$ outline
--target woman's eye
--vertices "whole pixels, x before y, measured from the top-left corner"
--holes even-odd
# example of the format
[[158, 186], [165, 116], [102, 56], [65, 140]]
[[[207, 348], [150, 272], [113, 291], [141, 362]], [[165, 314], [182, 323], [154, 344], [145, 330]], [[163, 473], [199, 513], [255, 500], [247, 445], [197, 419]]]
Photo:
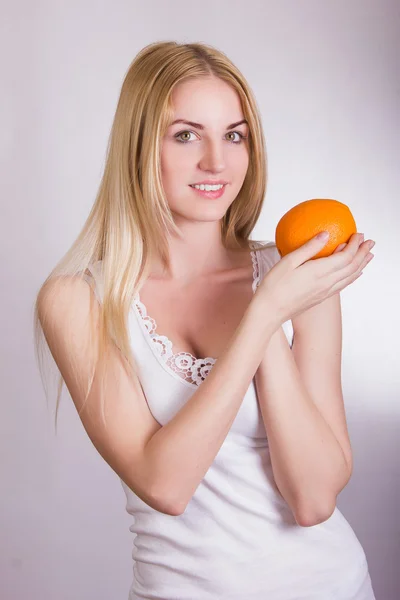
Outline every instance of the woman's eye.
[[240, 132], [234, 131], [236, 132], [230, 132], [226, 135], [232, 135], [237, 134], [239, 136], [239, 140], [235, 141], [236, 140], [231, 140], [235, 143], [240, 143], [244, 138], [244, 134], [243, 136]]
[[180, 136], [187, 135], [191, 136], [189, 135], [193, 132], [185, 131], [180, 133], [179, 133], [175, 136], [178, 140], [179, 141], [185, 143], [191, 140], [188, 139], [181, 139]]
[[[188, 131], [183, 131], [175, 135], [175, 138], [181, 143], [186, 143], [192, 140], [189, 139], [183, 139], [180, 137], [185, 135], [190, 137], [190, 135], [194, 132]], [[237, 144], [241, 143], [243, 139], [247, 139], [244, 135], [237, 131], [232, 131], [234, 132], [229, 132], [225, 135], [233, 135], [233, 137], [236, 133], [239, 137], [239, 139], [237, 140], [229, 140], [233, 142], [231, 143]]]

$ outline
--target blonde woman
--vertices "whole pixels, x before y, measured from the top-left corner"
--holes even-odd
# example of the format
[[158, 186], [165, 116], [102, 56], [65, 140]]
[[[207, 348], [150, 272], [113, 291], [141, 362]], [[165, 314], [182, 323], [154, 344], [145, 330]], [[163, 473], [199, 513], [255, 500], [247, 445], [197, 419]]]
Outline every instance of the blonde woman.
[[327, 258], [311, 260], [327, 241], [316, 237], [282, 259], [272, 241], [261, 243], [249, 238], [262, 209], [266, 188], [266, 151], [260, 116], [252, 91], [241, 73], [223, 53], [203, 43], [181, 44], [170, 41], [147, 45], [135, 58], [125, 76], [112, 128], [105, 170], [94, 206], [78, 239], [39, 289], [35, 309], [35, 332], [39, 358], [41, 342], [46, 341], [61, 376], [56, 408], [56, 421], [62, 383], [66, 384], [86, 431], [97, 450], [121, 479], [133, 521], [133, 579], [129, 599], [196, 600], [374, 600], [365, 552], [348, 522], [336, 506], [336, 498], [352, 476], [352, 458], [340, 381], [341, 333], [340, 291], [357, 279], [371, 258], [372, 241], [357, 234]]

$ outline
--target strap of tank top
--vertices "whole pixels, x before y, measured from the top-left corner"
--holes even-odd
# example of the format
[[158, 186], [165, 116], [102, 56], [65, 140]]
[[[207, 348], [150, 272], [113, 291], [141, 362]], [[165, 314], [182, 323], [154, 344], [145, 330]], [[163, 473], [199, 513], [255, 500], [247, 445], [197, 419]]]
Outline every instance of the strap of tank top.
[[275, 242], [267, 240], [259, 243], [263, 245], [267, 244], [269, 246], [266, 248], [257, 250], [260, 266], [260, 283], [266, 274], [281, 258], [276, 246]]
[[103, 300], [103, 290], [102, 271], [101, 269], [102, 265], [102, 261], [97, 261], [88, 267], [87, 270], [89, 273], [85, 272], [83, 275], [83, 279], [88, 283], [94, 292], [97, 299], [100, 304]]

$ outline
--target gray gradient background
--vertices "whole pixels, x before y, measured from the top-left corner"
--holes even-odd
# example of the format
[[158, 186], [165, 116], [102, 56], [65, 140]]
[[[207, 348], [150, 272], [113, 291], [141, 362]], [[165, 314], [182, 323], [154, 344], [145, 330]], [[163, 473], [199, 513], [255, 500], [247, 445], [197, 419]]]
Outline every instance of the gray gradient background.
[[68, 395], [64, 390], [59, 417], [59, 434], [56, 439], [52, 425], [53, 411], [48, 411], [33, 354], [32, 307], [38, 287], [78, 234], [94, 200], [104, 161], [106, 144], [124, 74], [136, 53], [147, 43], [169, 39], [208, 42], [225, 51], [245, 74], [255, 93], [262, 114], [269, 156], [269, 185], [265, 207], [253, 238], [273, 239], [277, 219], [293, 205], [311, 197], [333, 197], [350, 205], [360, 231], [376, 240], [375, 257], [361, 278], [342, 292], [343, 320], [343, 387], [354, 457], [354, 473], [337, 504], [353, 527], [366, 552], [377, 600], [395, 600], [400, 597], [399, 450], [399, 264], [400, 4], [394, 0], [276, 1], [131, 2], [28, 0], [8, 5], [1, 22], [1, 69], [2, 75], [0, 156], [3, 169], [1, 179], [1, 367], [0, 474], [0, 597], [5, 600], [126, 600], [132, 576], [130, 518], [124, 511], [125, 499], [118, 478], [96, 452], [82, 426]]

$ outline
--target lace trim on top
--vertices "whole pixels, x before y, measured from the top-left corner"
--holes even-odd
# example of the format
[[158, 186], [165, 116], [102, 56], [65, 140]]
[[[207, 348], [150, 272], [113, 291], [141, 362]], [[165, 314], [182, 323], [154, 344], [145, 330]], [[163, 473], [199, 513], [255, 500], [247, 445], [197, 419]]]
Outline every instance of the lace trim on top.
[[[140, 317], [144, 324], [154, 349], [163, 362], [173, 371], [186, 381], [197, 386], [203, 382], [211, 370], [217, 359], [211, 357], [201, 358], [197, 358], [190, 353], [186, 352], [180, 352], [174, 353], [172, 349], [173, 345], [171, 341], [167, 336], [156, 334], [157, 323], [147, 312], [146, 306], [141, 302], [139, 293], [137, 293], [134, 302]], [[253, 269], [253, 276], [252, 289], [254, 294], [260, 282], [260, 275], [259, 264], [255, 250], [251, 250], [251, 254]]]

